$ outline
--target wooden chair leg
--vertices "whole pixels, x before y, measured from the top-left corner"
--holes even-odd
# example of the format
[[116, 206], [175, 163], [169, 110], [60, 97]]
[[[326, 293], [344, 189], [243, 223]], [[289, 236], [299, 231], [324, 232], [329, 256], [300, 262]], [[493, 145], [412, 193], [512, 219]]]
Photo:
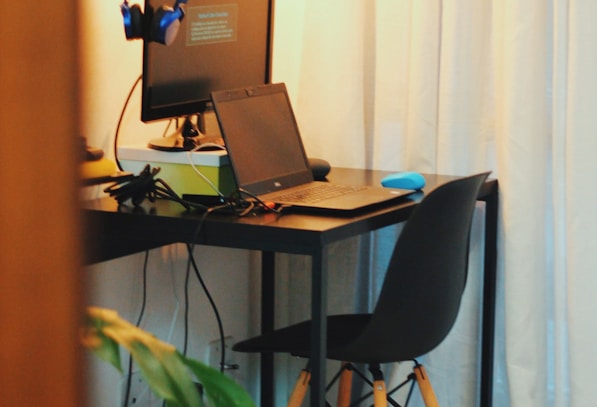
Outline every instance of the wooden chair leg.
[[426, 372], [423, 365], [417, 364], [413, 369], [415, 374], [419, 389], [423, 399], [426, 407], [439, 407], [439, 405], [432, 387]]
[[287, 406], [290, 407], [300, 407], [302, 404], [309, 385], [311, 374], [307, 369], [303, 369], [300, 373], [294, 388], [289, 399]]
[[388, 407], [387, 400], [387, 393], [385, 384], [384, 380], [375, 380], [373, 383], [373, 389], [374, 407]]
[[352, 375], [352, 369], [346, 361], [342, 365], [342, 369], [339, 381], [338, 388], [337, 407], [349, 407], [351, 399]]
[[385, 383], [382, 372], [378, 364], [369, 364], [369, 370], [372, 374], [373, 378], [373, 391], [374, 407], [387, 407], [387, 391]]

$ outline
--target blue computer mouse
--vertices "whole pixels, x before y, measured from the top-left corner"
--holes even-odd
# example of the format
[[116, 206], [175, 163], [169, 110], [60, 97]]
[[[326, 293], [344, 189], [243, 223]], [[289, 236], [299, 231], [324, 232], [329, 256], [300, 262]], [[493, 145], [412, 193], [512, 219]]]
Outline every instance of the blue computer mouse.
[[391, 174], [383, 178], [381, 181], [382, 186], [386, 187], [404, 189], [421, 190], [425, 185], [425, 178], [420, 173], [414, 172], [400, 172]]

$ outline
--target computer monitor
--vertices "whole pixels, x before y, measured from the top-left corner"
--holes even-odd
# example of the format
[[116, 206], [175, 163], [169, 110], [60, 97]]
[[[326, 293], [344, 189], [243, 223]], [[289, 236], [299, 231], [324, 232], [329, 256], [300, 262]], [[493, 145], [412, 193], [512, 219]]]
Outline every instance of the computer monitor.
[[[177, 132], [164, 139], [150, 141], [150, 147], [165, 150], [190, 150], [198, 137], [196, 123], [201, 128], [202, 119], [192, 121], [210, 109], [210, 93], [214, 91], [269, 83], [271, 76], [271, 58], [273, 27], [273, 0], [189, 0], [185, 8], [185, 14], [176, 38], [170, 46], [144, 39], [141, 120], [147, 122], [163, 119], [184, 118], [185, 122]], [[154, 11], [163, 6], [172, 6], [172, 0], [145, 0], [144, 16], [150, 20]], [[180, 136], [185, 136], [184, 145], [180, 145]]]

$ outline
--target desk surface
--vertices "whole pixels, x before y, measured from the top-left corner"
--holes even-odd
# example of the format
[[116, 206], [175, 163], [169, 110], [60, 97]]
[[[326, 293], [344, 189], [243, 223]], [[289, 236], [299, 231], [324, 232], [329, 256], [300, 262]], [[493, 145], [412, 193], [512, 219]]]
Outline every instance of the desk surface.
[[[179, 204], [169, 201], [146, 202], [139, 208], [119, 207], [112, 197], [83, 202], [84, 219], [87, 223], [86, 262], [91, 263], [103, 261], [176, 242], [258, 250], [265, 252], [281, 252], [311, 255], [318, 260], [313, 262], [312, 285], [313, 298], [312, 311], [314, 326], [320, 326], [311, 337], [315, 356], [311, 393], [312, 405], [322, 405], [325, 384], [322, 380], [325, 363], [322, 351], [325, 341], [325, 324], [326, 284], [327, 278], [325, 257], [321, 254], [329, 243], [365, 233], [406, 220], [427, 192], [442, 184], [459, 177], [427, 174], [425, 190], [411, 195], [396, 203], [347, 216], [297, 213], [251, 215], [242, 218], [232, 215], [210, 214], [202, 224], [202, 213], [187, 211]], [[493, 341], [495, 306], [496, 245], [497, 227], [497, 180], [489, 180], [483, 185], [478, 198], [487, 202], [486, 213], [485, 261], [484, 274], [482, 362], [480, 405], [488, 407], [492, 406]], [[327, 178], [336, 183], [363, 185], [380, 185], [380, 180], [391, 172], [354, 169], [334, 168]], [[273, 325], [273, 316], [266, 313], [262, 318], [262, 328], [270, 329]], [[262, 285], [273, 290], [271, 270]], [[273, 364], [270, 360], [261, 367], [270, 365], [265, 376], [271, 382]], [[274, 309], [270, 299], [263, 299], [264, 309]], [[270, 257], [265, 263], [265, 271], [273, 267], [273, 261]], [[268, 390], [261, 393], [271, 393], [271, 383]], [[267, 399], [264, 405], [272, 403]]]
[[[201, 225], [202, 212], [187, 211], [178, 203], [168, 201], [144, 202], [140, 208], [124, 207], [118, 208], [117, 202], [110, 197], [83, 202], [83, 206], [88, 227], [87, 242], [88, 252], [86, 258], [87, 263], [98, 262], [177, 242], [302, 254], [308, 254], [324, 245], [406, 220], [410, 213], [426, 192], [441, 184], [457, 177], [432, 174], [426, 176], [427, 185], [423, 191], [415, 193], [394, 204], [351, 214], [349, 216], [324, 214], [285, 213], [280, 216], [270, 213], [239, 217], [223, 214], [210, 214]], [[327, 177], [336, 183], [353, 184], [380, 185], [380, 180], [390, 172], [339, 168], [334, 168]], [[480, 195], [489, 194], [496, 185], [489, 181]]]

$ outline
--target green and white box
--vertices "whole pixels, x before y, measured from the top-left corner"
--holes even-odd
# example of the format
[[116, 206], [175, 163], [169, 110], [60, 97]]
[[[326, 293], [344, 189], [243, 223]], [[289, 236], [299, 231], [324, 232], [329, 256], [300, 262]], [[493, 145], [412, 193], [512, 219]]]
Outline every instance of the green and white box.
[[200, 174], [206, 177], [222, 194], [227, 195], [233, 192], [236, 187], [226, 150], [188, 152], [184, 151], [178, 152], [159, 151], [143, 146], [123, 146], [118, 148], [118, 158], [123, 169], [136, 175], [140, 173], [148, 163], [152, 169], [159, 166], [160, 170], [156, 177], [162, 179], [179, 195], [187, 194], [218, 195], [216, 191]]

